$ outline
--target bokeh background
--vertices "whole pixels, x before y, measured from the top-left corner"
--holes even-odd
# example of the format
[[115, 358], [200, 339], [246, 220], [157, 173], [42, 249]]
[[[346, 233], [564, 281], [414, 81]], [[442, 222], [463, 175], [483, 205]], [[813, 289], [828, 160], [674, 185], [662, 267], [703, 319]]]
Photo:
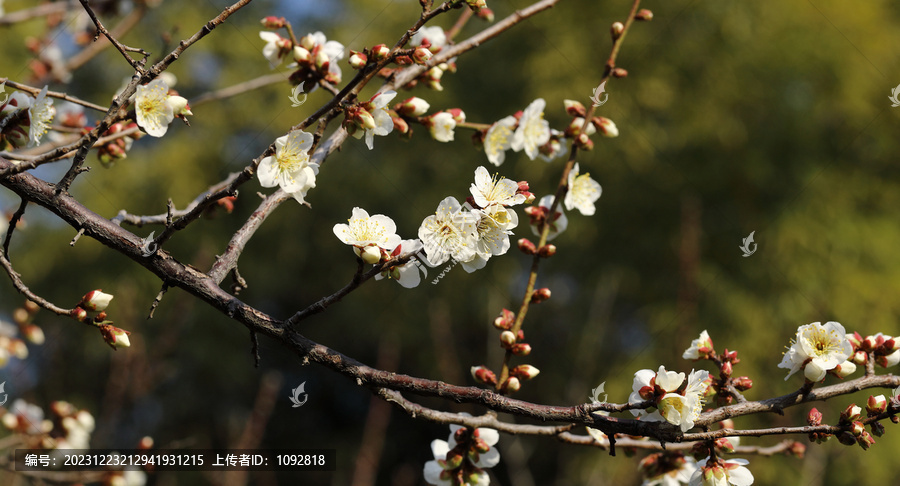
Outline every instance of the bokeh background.
[[[548, 404], [585, 403], [592, 388], [605, 381], [610, 401], [627, 401], [634, 371], [645, 368], [692, 369], [680, 354], [703, 329], [708, 330], [717, 347], [740, 351], [736, 373], [755, 380], [747, 398], [758, 399], [790, 393], [803, 381], [776, 367], [798, 325], [832, 319], [861, 334], [899, 333], [900, 249], [900, 108], [891, 108], [888, 95], [900, 81], [900, 3], [888, 1], [743, 2], [732, 0], [644, 1], [655, 17], [631, 29], [618, 61], [630, 76], [608, 82], [609, 101], [597, 112], [617, 122], [621, 135], [580, 154], [578, 161], [604, 188], [593, 217], [569, 213], [569, 229], [555, 240], [559, 254], [542, 264], [538, 283], [554, 292], [549, 302], [532, 307], [524, 329], [535, 350], [526, 361], [542, 371], [516, 397]], [[131, 331], [132, 348], [112, 353], [93, 329], [45, 313], [37, 314], [47, 342], [0, 370], [9, 395], [47, 408], [52, 400], [67, 400], [98, 418], [91, 447], [132, 448], [146, 435], [164, 448], [335, 448], [338, 462], [336, 473], [250, 473], [250, 484], [419, 485], [432, 439], [446, 439], [448, 427], [413, 419], [379, 402], [349, 379], [301, 360], [271, 340], [260, 339], [261, 366], [255, 369], [247, 330], [176, 289], [168, 291], [152, 320], [145, 318], [162, 282], [137, 265], [86, 238], [69, 247], [74, 231], [33, 205], [10, 250], [16, 267], [32, 290], [63, 306], [73, 306], [86, 291], [99, 287], [116, 295], [108, 312], [116, 324]], [[420, 126], [411, 140], [379, 136], [372, 151], [353, 139], [326, 162], [308, 199], [312, 209], [289, 202], [272, 215], [246, 248], [238, 267], [250, 285], [239, 297], [273, 316], [286, 317], [348, 283], [357, 265], [351, 251], [333, 236], [332, 225], [346, 220], [355, 205], [394, 218], [403, 237], [415, 237], [419, 224], [445, 196], [466, 197], [475, 168], [489, 163], [461, 129], [452, 143], [435, 143]], [[417, 376], [473, 385], [467, 369], [480, 363], [497, 368], [502, 356], [491, 322], [503, 307], [517, 308], [530, 260], [513, 250], [473, 275], [455, 267], [438, 283], [407, 290], [389, 281], [372, 282], [301, 326], [304, 335], [372, 365]], [[287, 82], [195, 107], [190, 128], [174, 122], [166, 138], [138, 140], [126, 159], [106, 170], [91, 156], [91, 171], [77, 179], [70, 192], [101, 215], [163, 213], [169, 197], [179, 207], [247, 162], [328, 99], [323, 89], [311, 94], [304, 105], [291, 109]], [[565, 126], [564, 98], [588, 103], [610, 49], [609, 25], [627, 15], [628, 1], [567, 0], [459, 59], [459, 73], [444, 75], [442, 92], [415, 90], [435, 109], [461, 107], [472, 122], [492, 123], [544, 97], [547, 119], [559, 130]], [[189, 50], [170, 69], [187, 99], [271, 73], [261, 51], [259, 18], [285, 15], [300, 35], [317, 30], [353, 49], [393, 42], [417, 19], [418, 2], [410, 0], [255, 1]], [[637, 458], [609, 457], [603, 450], [562, 444], [552, 439], [503, 435], [500, 442], [501, 463], [491, 471], [493, 484], [509, 485], [638, 485]], [[70, 84], [34, 79], [32, 40], [53, 41], [67, 59], [79, 51], [65, 15], [50, 29], [45, 18], [0, 27], [0, 75], [106, 105], [131, 70], [110, 48], [73, 72]], [[897, 431], [891, 425], [868, 452], [831, 442], [809, 448], [805, 459], [748, 457], [757, 484], [840, 485], [896, 482]], [[170, 2], [155, 4], [121, 40], [160, 55], [221, 11], [224, 1]], [[180, 260], [206, 270], [260, 200], [256, 180], [242, 186], [234, 212], [201, 220], [165, 245]], [[498, 172], [515, 180], [528, 180], [538, 197], [555, 189], [564, 159], [548, 163], [510, 152]], [[808, 405], [777, 415], [739, 418], [739, 428], [802, 424]], [[220, 483], [229, 478], [197, 472], [149, 475], [151, 485]], [[841, 409], [883, 389], [814, 404], [835, 424]], [[6, 319], [22, 299], [5, 278], [0, 280], [0, 318]], [[489, 0], [498, 20], [530, 3], [523, 0]], [[479, 414], [482, 408], [411, 396], [424, 405]], [[137, 6], [127, 1], [101, 19], [114, 26]], [[35, 175], [57, 181], [68, 165], [62, 161], [36, 170]], [[290, 390], [303, 382], [310, 398], [302, 408], [291, 408]], [[759, 249], [746, 259], [738, 247], [752, 230]], [[19, 204], [9, 191], [0, 189], [0, 210], [12, 211]], [[473, 18], [460, 34], [463, 39], [486, 26]], [[7, 14], [37, 3], [7, 0]], [[433, 22], [448, 29], [459, 14], [454, 12]], [[767, 436], [743, 444], [771, 445], [783, 438]], [[517, 238], [531, 234], [521, 210]], [[142, 236], [160, 228], [129, 228]]]

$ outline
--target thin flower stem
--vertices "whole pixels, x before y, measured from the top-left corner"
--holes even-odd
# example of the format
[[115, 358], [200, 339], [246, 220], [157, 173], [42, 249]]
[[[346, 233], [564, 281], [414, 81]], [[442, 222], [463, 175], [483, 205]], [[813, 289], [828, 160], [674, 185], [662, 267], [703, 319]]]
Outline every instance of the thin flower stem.
[[[98, 111], [105, 113], [109, 108], [92, 103], [88, 102], [61, 92], [49, 91], [45, 95], [55, 98], [62, 99]], [[28, 92], [35, 96], [39, 95], [41, 89], [24, 84], [12, 81], [7, 78], [0, 78], [0, 84], [5, 82], [7, 86], [24, 91]]]

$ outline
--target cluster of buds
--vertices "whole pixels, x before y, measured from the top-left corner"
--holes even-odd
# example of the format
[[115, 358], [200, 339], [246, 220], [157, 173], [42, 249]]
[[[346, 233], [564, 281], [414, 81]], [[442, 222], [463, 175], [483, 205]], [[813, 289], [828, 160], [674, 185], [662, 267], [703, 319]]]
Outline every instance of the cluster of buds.
[[[289, 78], [292, 85], [296, 86], [302, 84], [304, 92], [310, 92], [321, 80], [333, 84], [340, 84], [342, 75], [338, 62], [343, 56], [343, 46], [333, 41], [325, 42], [324, 37], [321, 33], [312, 34], [301, 37], [295, 44], [290, 38], [284, 38], [273, 32], [261, 32], [260, 36], [268, 42], [263, 52], [273, 67], [277, 66], [281, 60], [289, 55], [295, 63], [288, 67], [296, 68]], [[281, 25], [290, 30], [290, 25], [283, 18], [273, 20], [270, 25]], [[263, 20], [264, 26], [267, 19], [272, 17], [268, 17]]]
[[[112, 326], [113, 322], [107, 319], [107, 314], [105, 311], [114, 296], [103, 292], [99, 289], [89, 292], [84, 295], [79, 303], [70, 313], [71, 317], [80, 322], [96, 326], [99, 330], [105, 342], [115, 350], [122, 347], [130, 347], [130, 342], [128, 336], [131, 332]], [[92, 318], [89, 314], [94, 314]]]
[[[144, 132], [137, 130], [132, 134], [122, 137], [116, 138], [102, 145], [98, 145], [97, 157], [104, 167], [110, 168], [114, 165], [116, 161], [127, 158], [127, 153], [130, 149], [134, 141], [142, 137]], [[108, 130], [103, 133], [102, 137], [106, 137], [115, 135], [123, 131], [138, 127], [137, 122], [119, 122], [112, 124]]]
[[[454, 485], [481, 484], [487, 484], [490, 480], [485, 468], [493, 467], [499, 460], [499, 454], [496, 448], [492, 447], [498, 441], [498, 435], [495, 430], [482, 428], [474, 429], [456, 426], [451, 426], [451, 434], [448, 442], [437, 440], [432, 443], [432, 449], [435, 454], [435, 461], [426, 465], [425, 473], [426, 481], [432, 484], [450, 484]], [[447, 450], [444, 454], [440, 449]]]
[[883, 335], [881, 332], [864, 338], [857, 332], [851, 335], [847, 334], [847, 337], [853, 347], [853, 353], [849, 361], [854, 364], [860, 366], [864, 366], [871, 356], [875, 363], [882, 367], [887, 367], [897, 365], [900, 361], [900, 340], [888, 335]]
[[[532, 379], [541, 372], [535, 367], [527, 364], [522, 364], [511, 368], [505, 380], [499, 384], [496, 374], [485, 366], [473, 366], [470, 371], [474, 379], [481, 384], [495, 387], [503, 393], [511, 393], [517, 391], [521, 388], [521, 382]], [[501, 346], [515, 356], [526, 356], [531, 353], [531, 346], [524, 341], [524, 333], [521, 329], [513, 333], [516, 317], [515, 313], [507, 309], [503, 309], [501, 313], [493, 322], [494, 327], [500, 331], [499, 338]]]
[[[839, 425], [844, 427], [846, 430], [837, 436], [839, 441], [845, 445], [852, 445], [857, 444], [865, 450], [875, 443], [874, 437], [866, 430], [865, 426], [861, 420], [862, 416], [862, 409], [855, 404], [851, 404], [840, 413]], [[884, 434], [882, 428], [875, 433], [878, 435]], [[811, 410], [810, 416], [813, 414]]]
[[79, 409], [66, 401], [57, 401], [50, 403], [50, 417], [45, 419], [43, 410], [39, 406], [27, 403], [23, 399], [18, 399], [12, 403], [10, 410], [3, 414], [0, 420], [4, 427], [20, 435], [27, 448], [56, 449], [88, 449], [90, 436], [96, 424], [93, 417], [88, 411]]
[[15, 309], [12, 314], [12, 318], [15, 325], [0, 321], [0, 367], [6, 366], [12, 356], [22, 360], [28, 357], [28, 349], [24, 339], [17, 337], [17, 332], [25, 339], [35, 344], [42, 344], [44, 340], [43, 330], [32, 322], [35, 315], [39, 309], [38, 305], [28, 300], [23, 306]]
[[22, 306], [15, 309], [12, 314], [13, 323], [18, 327], [19, 332], [23, 338], [33, 344], [40, 345], [44, 343], [45, 337], [41, 328], [34, 323], [34, 319], [40, 308], [37, 304], [27, 299]]

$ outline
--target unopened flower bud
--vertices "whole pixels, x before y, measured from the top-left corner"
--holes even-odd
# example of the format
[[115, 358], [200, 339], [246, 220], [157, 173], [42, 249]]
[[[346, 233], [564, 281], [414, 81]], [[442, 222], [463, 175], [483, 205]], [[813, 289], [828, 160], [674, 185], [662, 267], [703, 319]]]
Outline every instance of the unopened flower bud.
[[128, 336], [130, 332], [108, 324], [103, 324], [99, 326], [101, 334], [106, 342], [114, 349], [128, 347], [131, 345]]
[[536, 246], [529, 239], [525, 238], [518, 239], [518, 247], [521, 251], [527, 255], [532, 255], [536, 254], [537, 250]]
[[433, 57], [433, 53], [429, 49], [421, 46], [415, 48], [413, 52], [412, 59], [415, 63], [420, 65], [424, 65]]
[[283, 28], [285, 25], [285, 21], [284, 17], [267, 16], [261, 20], [261, 24], [266, 28], [273, 29]]
[[589, 151], [593, 150], [594, 146], [594, 142], [590, 139], [588, 134], [583, 132], [578, 134], [574, 141], [574, 142], [580, 149], [585, 151]]
[[495, 18], [494, 12], [489, 8], [483, 7], [475, 12], [477, 17], [488, 22], [493, 22]]
[[538, 255], [545, 258], [552, 256], [556, 253], [557, 249], [554, 244], [548, 244], [541, 247], [538, 251]]
[[514, 376], [522, 380], [528, 380], [533, 378], [539, 374], [540, 372], [536, 367], [526, 364], [515, 366], [510, 372], [510, 375]]
[[611, 73], [613, 77], [618, 78], [624, 78], [628, 76], [628, 71], [622, 68], [617, 67], [613, 69], [612, 73]]
[[860, 350], [855, 352], [851, 358], [851, 361], [855, 364], [859, 366], [864, 366], [868, 359], [868, 354], [864, 351]]
[[29, 314], [35, 314], [40, 308], [37, 303], [34, 302], [30, 300], [25, 300], [23, 307]]
[[396, 113], [406, 116], [418, 117], [426, 113], [430, 108], [430, 104], [422, 98], [412, 97], [394, 106]]
[[473, 366], [470, 371], [474, 379], [480, 383], [491, 386], [496, 385], [497, 381], [495, 373], [489, 369], [484, 366]]
[[380, 44], [375, 46], [371, 48], [371, 54], [374, 60], [378, 61], [382, 61], [388, 58], [390, 53], [390, 49], [384, 44]]
[[545, 301], [551, 297], [551, 292], [549, 288], [541, 288], [536, 290], [532, 294], [531, 299], [531, 303], [536, 303], [534, 304], [540, 303]]
[[871, 416], [879, 414], [885, 412], [887, 407], [887, 401], [884, 395], [879, 395], [877, 396], [870, 396], [867, 401], [866, 407], [867, 415]]
[[381, 259], [382, 255], [381, 250], [377, 245], [370, 245], [363, 248], [354, 247], [354, 251], [365, 263], [369, 264], [373, 264], [378, 263]]
[[13, 320], [16, 324], [22, 325], [28, 323], [31, 317], [30, 313], [26, 309], [22, 308], [16, 308], [13, 312], [12, 316]]
[[864, 431], [857, 439], [857, 443], [861, 446], [863, 450], [868, 450], [875, 442], [874, 438], [868, 432]]
[[484, 0], [465, 0], [467, 4], [472, 10], [477, 12], [479, 10], [486, 7], [486, 1]]
[[807, 416], [807, 423], [811, 426], [817, 426], [822, 424], [823, 415], [816, 408], [812, 408], [809, 412]]
[[855, 404], [851, 404], [841, 413], [840, 418], [841, 422], [847, 423], [856, 421], [860, 418], [862, 411], [860, 407]]
[[617, 137], [619, 134], [617, 127], [613, 121], [607, 118], [603, 117], [593, 117], [592, 122], [596, 128], [602, 136], [609, 138]]
[[612, 40], [617, 40], [621, 36], [624, 31], [624, 24], [619, 21], [612, 23], [610, 31]]
[[311, 58], [311, 54], [309, 50], [301, 46], [294, 46], [292, 50], [292, 56], [295, 61], [299, 64], [305, 64], [309, 62]]
[[27, 358], [28, 354], [28, 350], [24, 340], [12, 338], [9, 344], [9, 349], [18, 359], [23, 360]]
[[741, 376], [733, 379], [733, 384], [737, 390], [741, 391], [745, 391], [751, 389], [753, 385], [752, 381], [749, 377], [745, 376]]
[[366, 65], [368, 61], [368, 57], [364, 53], [351, 50], [350, 55], [348, 61], [350, 65], [353, 69], [361, 69]]
[[451, 114], [455, 122], [458, 124], [464, 123], [466, 120], [466, 116], [462, 109], [456, 108], [452, 108], [444, 111]]
[[44, 333], [40, 327], [36, 325], [32, 324], [27, 324], [22, 330], [23, 335], [26, 339], [34, 344], [40, 345], [44, 343], [45, 339]]
[[857, 365], [850, 361], [846, 361], [836, 366], [832, 371], [836, 376], [842, 379], [852, 374], [857, 370]]
[[90, 292], [84, 295], [79, 305], [84, 309], [90, 311], [102, 311], [106, 309], [110, 302], [114, 297], [113, 295], [104, 293], [99, 289]]
[[501, 313], [501, 315], [494, 320], [493, 324], [495, 328], [502, 330], [509, 330], [513, 326], [515, 319], [515, 313], [509, 310], [504, 308]]
[[501, 332], [499, 337], [502, 344], [506, 347], [512, 346], [516, 342], [516, 338], [515, 334], [508, 330], [504, 330], [506, 331]]
[[88, 318], [87, 313], [82, 307], [76, 307], [70, 312], [70, 316], [76, 320], [82, 322], [86, 322]]
[[520, 381], [517, 377], [511, 376], [506, 380], [504, 388], [509, 392], [514, 392], [518, 391], [521, 387]]
[[879, 437], [883, 436], [885, 432], [885, 426], [880, 422], [875, 421], [868, 425], [870, 425], [872, 435]]
[[730, 361], [725, 361], [721, 367], [721, 373], [726, 377], [728, 377], [732, 375], [733, 371], [733, 367]]
[[653, 12], [648, 9], [642, 9], [637, 12], [635, 16], [635, 20], [646, 21], [650, 21], [653, 17]]
[[803, 458], [807, 447], [803, 444], [795, 441], [790, 445], [788, 449], [788, 453], [798, 458]]
[[583, 104], [578, 101], [574, 100], [570, 100], [566, 99], [564, 102], [565, 109], [567, 114], [574, 117], [579, 117], [583, 118], [586, 114], [586, 110]]
[[863, 339], [861, 335], [857, 331], [852, 334], [846, 334], [846, 337], [853, 347], [855, 349], [860, 347], [862, 343]]
[[729, 454], [734, 453], [734, 447], [731, 441], [727, 438], [720, 438], [715, 441], [715, 447], [724, 453]]
[[900, 362], [900, 351], [896, 351], [886, 356], [876, 355], [875, 363], [884, 368], [890, 367], [896, 365]]
[[734, 420], [733, 420], [729, 418], [718, 422], [718, 425], [720, 429], [734, 429], [735, 425]]
[[512, 353], [517, 356], [526, 356], [530, 354], [533, 348], [527, 343], [522, 343], [520, 342], [513, 345], [509, 348]]

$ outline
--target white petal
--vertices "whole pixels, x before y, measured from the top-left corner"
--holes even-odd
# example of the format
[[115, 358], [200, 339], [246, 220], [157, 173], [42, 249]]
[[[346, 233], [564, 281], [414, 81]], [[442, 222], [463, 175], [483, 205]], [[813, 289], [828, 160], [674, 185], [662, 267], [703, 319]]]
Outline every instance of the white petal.
[[500, 459], [499, 451], [496, 448], [492, 447], [486, 453], [480, 454], [478, 460], [474, 462], [474, 466], [481, 468], [490, 468], [495, 466], [499, 463]]

